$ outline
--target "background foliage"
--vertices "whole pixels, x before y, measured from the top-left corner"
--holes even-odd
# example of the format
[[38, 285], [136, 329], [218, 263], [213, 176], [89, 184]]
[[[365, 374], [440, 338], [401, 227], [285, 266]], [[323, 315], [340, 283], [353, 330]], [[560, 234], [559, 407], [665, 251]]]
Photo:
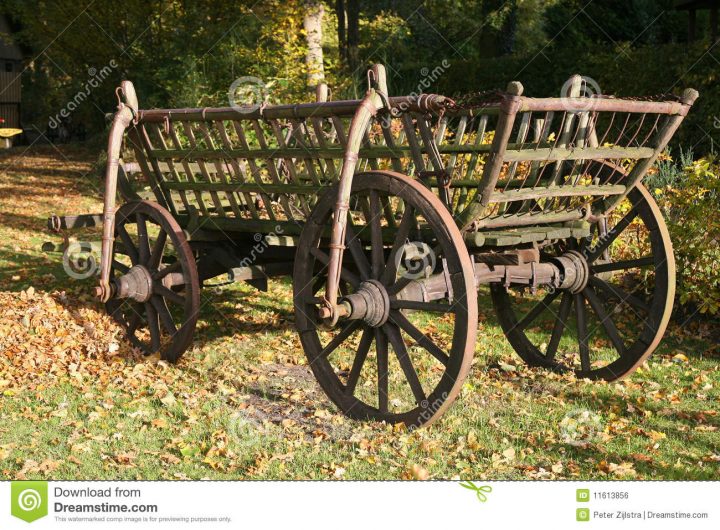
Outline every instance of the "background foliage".
[[[511, 79], [523, 82], [526, 95], [556, 96], [565, 80], [575, 72], [594, 78], [604, 94], [641, 96], [680, 92], [687, 87], [697, 88], [702, 95], [670, 146], [675, 162], [666, 161], [657, 177], [657, 196], [669, 215], [680, 266], [680, 302], [701, 306], [703, 312], [718, 313], [718, 301], [718, 168], [712, 155], [720, 123], [720, 87], [715, 46], [709, 45], [708, 12], [698, 13], [698, 42], [688, 43], [687, 14], [674, 10], [672, 0], [612, 0], [588, 2], [584, 0], [340, 0], [325, 3], [322, 31], [324, 70], [335, 99], [359, 96], [365, 89], [365, 70], [374, 61], [389, 66], [391, 93], [398, 94], [426, 90], [452, 95], [504, 87]], [[17, 35], [31, 58], [23, 75], [25, 121], [43, 132], [48, 120], [84, 89], [93, 68], [98, 70], [114, 61], [119, 65], [72, 115], [91, 132], [102, 133], [106, 126], [105, 113], [114, 111], [114, 87], [125, 77], [134, 81], [143, 107], [228, 105], [228, 87], [239, 76], [256, 76], [269, 85], [272, 102], [312, 100], [314, 94], [305, 86], [305, 54], [307, 46], [302, 24], [309, 0], [236, 0], [232, 1], [126, 0], [120, 9], [115, 1], [97, 0], [84, 9], [73, 1], [3, 0], [0, 5], [13, 22]], [[451, 64], [426, 88], [420, 84], [443, 62]], [[696, 163], [680, 156], [681, 148], [698, 156]]]

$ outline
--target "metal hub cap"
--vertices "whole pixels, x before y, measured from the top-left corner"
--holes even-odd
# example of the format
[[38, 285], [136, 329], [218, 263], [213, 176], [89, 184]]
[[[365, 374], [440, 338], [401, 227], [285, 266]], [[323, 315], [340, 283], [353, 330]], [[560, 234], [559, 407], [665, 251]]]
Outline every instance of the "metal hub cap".
[[146, 302], [152, 297], [152, 278], [148, 269], [142, 265], [135, 265], [127, 273], [115, 280], [117, 290], [116, 297], [121, 298], [131, 298], [142, 303]]
[[590, 272], [587, 260], [583, 254], [574, 250], [570, 250], [559, 257], [555, 258], [555, 262], [561, 267], [562, 273], [560, 288], [569, 290], [571, 293], [576, 294], [582, 291], [586, 286], [590, 276]]
[[361, 283], [356, 292], [345, 297], [344, 301], [350, 305], [351, 309], [349, 318], [354, 319], [363, 319], [369, 326], [376, 327], [382, 326], [388, 320], [390, 312], [390, 303], [388, 294], [383, 284], [376, 280], [370, 279]]

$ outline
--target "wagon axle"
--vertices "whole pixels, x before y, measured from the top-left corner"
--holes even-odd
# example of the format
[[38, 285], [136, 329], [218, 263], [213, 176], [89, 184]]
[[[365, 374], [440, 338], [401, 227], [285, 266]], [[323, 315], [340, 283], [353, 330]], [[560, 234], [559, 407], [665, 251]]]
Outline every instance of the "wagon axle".
[[[412, 309], [412, 303], [426, 303], [447, 298], [452, 303], [452, 288], [448, 276], [444, 273], [431, 275], [427, 278], [410, 280], [405, 287], [390, 297], [382, 284], [374, 280], [369, 280], [362, 283], [356, 292], [341, 299], [338, 313], [344, 318], [350, 320], [363, 320], [372, 327], [378, 327], [386, 322], [392, 305], [402, 304], [405, 308]], [[580, 292], [586, 287], [590, 274], [587, 259], [579, 252], [572, 250], [549, 261], [527, 263], [512, 265], [491, 265], [484, 263], [474, 263], [474, 269], [476, 285], [495, 283], [509, 286], [529, 286], [533, 288], [542, 287], [565, 290], [574, 294]], [[322, 319], [328, 313], [321, 308], [319, 315]]]
[[153, 279], [153, 275], [149, 269], [142, 265], [135, 265], [125, 274], [115, 279], [112, 284], [113, 298], [125, 298], [134, 300], [141, 303], [148, 302], [153, 295], [157, 293], [157, 286], [161, 286], [167, 289], [171, 289], [175, 285], [180, 285], [184, 284], [183, 275], [177, 272], [169, 273], [158, 280]]

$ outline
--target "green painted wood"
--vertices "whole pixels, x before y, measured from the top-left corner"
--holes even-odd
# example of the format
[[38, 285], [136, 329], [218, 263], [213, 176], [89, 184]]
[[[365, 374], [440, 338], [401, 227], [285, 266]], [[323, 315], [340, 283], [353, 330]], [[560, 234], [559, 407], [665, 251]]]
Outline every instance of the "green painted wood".
[[590, 196], [598, 196], [619, 195], [625, 193], [626, 187], [622, 185], [579, 185], [575, 186], [564, 185], [560, 186], [541, 187], [502, 191], [495, 191], [491, 196], [491, 202], [505, 202], [553, 197]]
[[162, 184], [167, 188], [174, 190], [226, 191], [234, 192], [277, 193], [305, 195], [311, 195], [319, 193], [328, 187], [311, 184], [260, 184], [248, 182], [241, 183], [239, 182], [223, 183], [219, 182], [166, 182]]
[[590, 147], [569, 149], [559, 148], [517, 149], [508, 146], [508, 150], [505, 153], [503, 159], [508, 162], [517, 161], [550, 161], [579, 160], [583, 159], [594, 160], [615, 160], [628, 158], [633, 159], [644, 159], [652, 157], [656, 151], [652, 148], [646, 147], [635, 148], [625, 147], [600, 147], [594, 148]]

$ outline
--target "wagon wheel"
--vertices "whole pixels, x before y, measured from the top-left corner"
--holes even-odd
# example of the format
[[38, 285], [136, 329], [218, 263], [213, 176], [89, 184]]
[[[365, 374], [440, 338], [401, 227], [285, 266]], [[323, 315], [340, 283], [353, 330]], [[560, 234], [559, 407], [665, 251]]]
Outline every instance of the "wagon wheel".
[[170, 213], [156, 203], [145, 201], [135, 201], [124, 204], [116, 213], [116, 236], [111, 271], [111, 278], [118, 292], [142, 292], [147, 294], [111, 299], [106, 305], [106, 310], [123, 327], [130, 342], [148, 355], [160, 352], [161, 358], [173, 362], [179, 359], [191, 342], [199, 311], [199, 280], [194, 257], [183, 231]]
[[[434, 194], [418, 182], [394, 172], [376, 171], [356, 175], [353, 182], [341, 280], [346, 284], [343, 295], [362, 292], [368, 297], [371, 315], [363, 320], [341, 320], [336, 328], [327, 330], [318, 319], [318, 301], [327, 277], [328, 246], [327, 229], [332, 223], [337, 187], [328, 190], [319, 200], [302, 232], [297, 251], [293, 278], [296, 326], [310, 365], [320, 385], [333, 402], [348, 416], [355, 419], [369, 419], [406, 424], [410, 429], [434, 421], [447, 409], [459, 392], [470, 367], [474, 351], [477, 323], [477, 297], [472, 264], [461, 235], [448, 211]], [[438, 298], [430, 302], [409, 302], [403, 293], [407, 286], [432, 274], [436, 278], [449, 278], [452, 292], [449, 296], [444, 283]]]
[[670, 238], [660, 210], [648, 191], [639, 184], [609, 217], [607, 230], [595, 228], [591, 236], [580, 241], [569, 239], [544, 249], [547, 255], [556, 256], [573, 249], [586, 259], [590, 270], [587, 285], [578, 293], [561, 290], [551, 291], [542, 298], [524, 302], [499, 285], [491, 286], [493, 303], [501, 325], [510, 343], [523, 360], [530, 365], [562, 370], [573, 369], [578, 376], [593, 379], [615, 380], [630, 374], [647, 359], [657, 346], [666, 328], [672, 310], [675, 288], [675, 265]]

